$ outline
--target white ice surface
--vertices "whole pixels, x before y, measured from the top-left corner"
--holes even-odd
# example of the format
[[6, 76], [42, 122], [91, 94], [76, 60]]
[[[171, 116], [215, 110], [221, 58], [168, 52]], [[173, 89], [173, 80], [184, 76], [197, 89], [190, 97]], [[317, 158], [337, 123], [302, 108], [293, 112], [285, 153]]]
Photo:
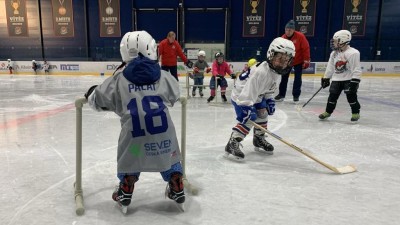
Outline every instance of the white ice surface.
[[[164, 198], [165, 183], [159, 173], [143, 173], [135, 187], [134, 196], [127, 215], [123, 216], [110, 197], [118, 181], [116, 175], [116, 148], [120, 127], [119, 118], [112, 113], [101, 113], [93, 111], [85, 105], [83, 109], [83, 193], [86, 212], [82, 217], [75, 214], [74, 192], [73, 185], [75, 178], [75, 109], [73, 103], [75, 99], [82, 96], [90, 86], [101, 83], [105, 78], [88, 76], [13, 76], [1, 75], [0, 83], [0, 224], [8, 225], [27, 224], [120, 225], [127, 224], [191, 224], [196, 225], [225, 224], [330, 225], [338, 224], [367, 225], [400, 225], [400, 124], [400, 78], [375, 78], [365, 77], [360, 84], [359, 99], [362, 107], [360, 120], [356, 125], [350, 122], [351, 113], [345, 95], [341, 94], [335, 113], [326, 121], [319, 121], [318, 114], [324, 111], [329, 89], [322, 90], [301, 112], [297, 111], [291, 95], [292, 76], [289, 83], [286, 101], [278, 103], [275, 115], [269, 118], [269, 129], [287, 141], [311, 153], [321, 160], [337, 167], [353, 164], [357, 166], [359, 172], [343, 175], [338, 175], [302, 155], [273, 137], [266, 138], [275, 146], [275, 155], [264, 155], [253, 151], [251, 134], [244, 141], [245, 162], [239, 163], [226, 160], [222, 155], [235, 121], [234, 111], [230, 104], [206, 104], [210, 89], [206, 89], [204, 98], [189, 98], [187, 108], [187, 179], [201, 190], [196, 197], [187, 192], [186, 211], [182, 214], [171, 201]], [[321, 85], [318, 77], [304, 77], [300, 105], [304, 104]], [[170, 110], [179, 136], [181, 132], [181, 106], [179, 103]], [[182, 95], [186, 94], [185, 83], [181, 77]]]

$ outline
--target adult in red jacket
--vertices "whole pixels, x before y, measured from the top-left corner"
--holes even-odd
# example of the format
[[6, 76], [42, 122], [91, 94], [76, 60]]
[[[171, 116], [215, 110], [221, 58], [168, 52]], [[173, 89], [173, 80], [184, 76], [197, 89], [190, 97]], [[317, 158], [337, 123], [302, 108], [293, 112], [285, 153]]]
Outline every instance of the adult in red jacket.
[[179, 56], [185, 64], [187, 67], [192, 68], [193, 64], [190, 60], [187, 59], [185, 55], [184, 55], [181, 47], [177, 41], [175, 40], [176, 36], [176, 34], [172, 31], [170, 31], [165, 39], [160, 42], [159, 47], [159, 53], [161, 64], [161, 69], [168, 71], [174, 76], [176, 80], [178, 80], [177, 69], [177, 56]]
[[[301, 93], [302, 77], [302, 69], [307, 69], [310, 65], [310, 49], [309, 44], [304, 34], [295, 30], [295, 24], [294, 20], [290, 20], [285, 27], [285, 34], [281, 35], [284, 38], [292, 41], [295, 46], [295, 50], [296, 52], [294, 60], [293, 59], [294, 78], [292, 93], [294, 102], [299, 102], [299, 97]], [[288, 81], [290, 73], [281, 76], [281, 82], [279, 86], [279, 94], [275, 97], [275, 101], [283, 101], [286, 95]]]

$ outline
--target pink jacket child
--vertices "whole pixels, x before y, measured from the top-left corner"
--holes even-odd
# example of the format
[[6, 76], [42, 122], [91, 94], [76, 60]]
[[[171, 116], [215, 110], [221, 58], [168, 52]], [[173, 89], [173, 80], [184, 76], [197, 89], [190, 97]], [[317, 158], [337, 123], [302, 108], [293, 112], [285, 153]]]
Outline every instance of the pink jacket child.
[[215, 54], [215, 60], [212, 65], [212, 77], [210, 81], [210, 86], [211, 94], [209, 98], [207, 100], [208, 103], [214, 99], [216, 90], [216, 89], [219, 85], [221, 89], [221, 96], [224, 102], [227, 102], [227, 99], [225, 93], [228, 86], [227, 80], [226, 80], [224, 75], [229, 74], [233, 80], [237, 77], [233, 74], [227, 62], [224, 61], [224, 56], [222, 52], [219, 52]]

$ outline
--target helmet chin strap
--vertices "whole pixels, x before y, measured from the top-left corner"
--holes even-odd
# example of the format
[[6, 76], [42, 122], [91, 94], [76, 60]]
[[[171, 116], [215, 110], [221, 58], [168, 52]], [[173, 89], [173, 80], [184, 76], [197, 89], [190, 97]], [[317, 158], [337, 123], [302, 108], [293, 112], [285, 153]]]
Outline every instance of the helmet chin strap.
[[338, 45], [338, 50], [342, 52], [348, 49], [349, 45], [348, 44], [344, 44], [339, 46]]

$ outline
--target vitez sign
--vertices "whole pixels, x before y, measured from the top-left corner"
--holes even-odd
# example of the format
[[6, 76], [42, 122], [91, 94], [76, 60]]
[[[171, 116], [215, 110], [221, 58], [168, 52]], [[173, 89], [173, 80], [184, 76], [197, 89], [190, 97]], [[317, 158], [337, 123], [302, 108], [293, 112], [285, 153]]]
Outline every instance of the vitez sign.
[[265, 31], [265, 0], [243, 0], [244, 7], [243, 8], [243, 31], [242, 36], [245, 37], [264, 37]]

